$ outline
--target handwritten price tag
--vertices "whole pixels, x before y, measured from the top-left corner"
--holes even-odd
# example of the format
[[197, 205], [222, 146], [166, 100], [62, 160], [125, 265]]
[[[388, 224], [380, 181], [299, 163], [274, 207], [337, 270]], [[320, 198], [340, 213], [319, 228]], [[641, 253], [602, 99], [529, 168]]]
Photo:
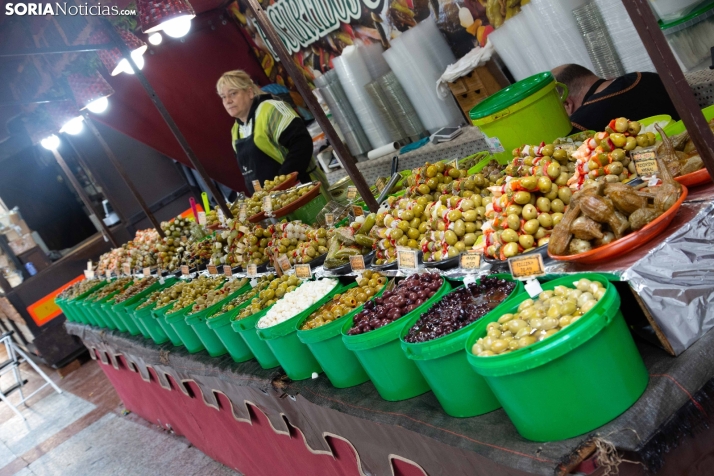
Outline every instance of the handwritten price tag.
[[366, 269], [364, 258], [362, 255], [353, 255], [349, 257], [350, 266], [353, 272], [360, 272]]
[[377, 190], [381, 193], [384, 189], [386, 185], [386, 182], [384, 178], [382, 177], [377, 180], [376, 185]]
[[295, 270], [295, 274], [298, 278], [303, 279], [312, 279], [312, 273], [311, 268], [309, 264], [296, 264], [294, 268]]
[[257, 275], [257, 265], [253, 263], [252, 263], [248, 265], [247, 270], [247, 275], [252, 277]]
[[348, 186], [347, 191], [347, 199], [350, 201], [355, 200], [355, 199], [357, 195], [357, 188], [354, 186]]
[[244, 222], [247, 218], [247, 205], [245, 204], [241, 204], [239, 214], [239, 221]]
[[218, 273], [217, 267], [214, 265], [210, 265], [210, 263], [207, 267], [209, 274], [213, 275], [217, 275]]
[[183, 276], [188, 276], [189, 274], [189, 267], [186, 265], [181, 265], [180, 269]]
[[283, 273], [284, 273], [291, 269], [291, 265], [287, 256], [287, 255], [283, 254], [279, 256], [277, 261], [279, 266]]
[[232, 270], [231, 266], [227, 265], [224, 265], [223, 268], [223, 272], [225, 276], [230, 277], [232, 276]]
[[332, 227], [334, 224], [334, 214], [330, 213], [326, 213], [328, 214], [325, 214], [325, 222], [327, 227]]
[[353, 213], [355, 217], [364, 215], [364, 211], [362, 208], [362, 207], [356, 205], [354, 206], [353, 207]]
[[122, 268], [123, 274], [128, 276], [131, 275], [131, 267], [129, 263], [124, 263], [122, 266]]
[[144, 277], [148, 277], [152, 274], [151, 273], [150, 267], [147, 267], [143, 268], [143, 273]]
[[630, 156], [635, 164], [635, 168], [639, 176], [646, 176], [656, 174], [658, 171], [658, 167], [656, 159], [656, 153], [653, 148], [649, 148], [630, 152]]
[[272, 200], [270, 196], [268, 195], [263, 198], [262, 207], [262, 208], [264, 212], [268, 213], [272, 212]]
[[473, 250], [469, 250], [460, 255], [460, 266], [463, 270], [470, 271], [474, 271], [480, 269], [482, 254]]
[[253, 180], [252, 183], [255, 192], [261, 191], [263, 190], [259, 180]]
[[543, 260], [541, 254], [534, 254], [530, 255], [526, 255], [516, 256], [508, 259], [509, 268], [514, 278], [521, 280], [525, 280], [536, 277], [545, 275]]
[[407, 248], [398, 248], [397, 251], [398, 268], [406, 270], [418, 270], [418, 264], [417, 251]]
[[199, 210], [198, 215], [198, 222], [201, 226], [205, 226], [206, 224], [206, 213], [204, 212], [200, 212]]
[[84, 270], [84, 274], [86, 279], [91, 280], [89, 279], [94, 279], [95, 275], [94, 271], [90, 269], [86, 269], [88, 270]]

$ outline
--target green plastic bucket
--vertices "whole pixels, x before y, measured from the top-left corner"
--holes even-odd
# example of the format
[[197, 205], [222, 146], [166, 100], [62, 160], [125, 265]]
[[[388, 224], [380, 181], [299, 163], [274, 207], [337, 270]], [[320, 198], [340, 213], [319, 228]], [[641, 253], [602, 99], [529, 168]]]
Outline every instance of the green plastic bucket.
[[148, 339], [152, 338], [147, 328], [142, 320], [137, 317], [137, 308], [146, 300], [141, 299], [134, 303], [129, 304], [125, 307], [125, 311], [128, 318], [132, 320], [136, 325], [140, 332], [142, 336]]
[[341, 292], [345, 289], [338, 281], [333, 289], [314, 304], [304, 311], [283, 322], [267, 328], [256, 328], [257, 336], [265, 341], [288, 376], [293, 380], [302, 380], [311, 378], [313, 373], [321, 373], [323, 369], [310, 350], [297, 336], [297, 324], [301, 322], [313, 312], [329, 301], [337, 293]]
[[[498, 320], [499, 314], [480, 320], [465, 345], [468, 360], [475, 371], [484, 377], [518, 431], [524, 438], [535, 441], [548, 441], [561, 440], [588, 433], [617, 417], [635, 403], [645, 390], [648, 382], [648, 373], [620, 311], [620, 298], [615, 288], [603, 275], [587, 273], [571, 275], [542, 284], [543, 290], [552, 290], [559, 285], [571, 287], [574, 281], [583, 278], [602, 283], [606, 290], [604, 297], [589, 311], [574, 323], [550, 337], [525, 348], [505, 354], [489, 357], [476, 357], [470, 351], [478, 338], [485, 336], [488, 323]], [[501, 314], [516, 312], [518, 305], [529, 297], [523, 294], [501, 310]]]
[[[517, 286], [501, 304], [478, 320], [452, 333], [427, 342], [417, 343], [404, 342], [404, 338], [423, 313], [414, 315], [403, 328], [400, 336], [401, 346], [407, 357], [414, 361], [446, 413], [454, 417], [472, 417], [493, 411], [501, 406], [483, 377], [473, 372], [463, 350], [466, 341], [478, 322], [493, 315], [502, 315], [501, 310], [524, 291], [523, 283], [517, 281]], [[500, 274], [494, 276], [512, 281], [512, 275]]]
[[240, 310], [240, 306], [224, 313], [211, 317], [206, 320], [206, 324], [209, 329], [213, 330], [227, 350], [229, 354], [235, 362], [244, 362], [254, 358], [253, 354], [239, 333], [231, 326], [232, 320]]
[[161, 308], [154, 308], [151, 314], [153, 318], [159, 326], [168, 337], [171, 342], [175, 346], [180, 346], [184, 345], [183, 341], [172, 325], [169, 324], [166, 320], [165, 312], [174, 304], [171, 303]]
[[143, 302], [145, 297], [162, 287], [162, 285], [157, 281], [139, 293], [120, 303], [116, 304], [111, 307], [111, 311], [113, 311], [116, 319], [122, 321], [130, 335], [137, 335], [142, 333], [137, 323], [134, 319], [132, 313], [129, 313], [127, 308], [136, 303]]
[[102, 301], [92, 301], [86, 303], [85, 308], [94, 319], [94, 320], [100, 328], [111, 329], [115, 326], [113, 323], [109, 324], [99, 309], [99, 305]]
[[109, 282], [103, 280], [98, 282], [91, 288], [75, 298], [68, 300], [57, 300], [62, 302], [61, 308], [65, 314], [69, 313], [73, 317], [69, 320], [76, 322], [87, 324], [91, 324], [87, 319], [80, 307], [80, 304], [83, 303], [85, 298], [108, 283]]
[[321, 193], [304, 205], [287, 215], [290, 221], [300, 220], [304, 223], [308, 224], [311, 223], [315, 223], [317, 217], [320, 212], [326, 205], [327, 201], [324, 195]]
[[[342, 328], [345, 322], [362, 310], [363, 306], [359, 307], [347, 314], [329, 323], [317, 328], [308, 330], [300, 330], [300, 326], [308, 319], [311, 313], [306, 315], [297, 324], [297, 335], [301, 342], [306, 344], [324, 371], [333, 386], [337, 388], [345, 388], [355, 386], [368, 381], [369, 377], [354, 353], [347, 349], [342, 338]], [[342, 293], [355, 286], [356, 282], [343, 288]], [[380, 297], [386, 286], [374, 296]]]
[[275, 355], [266, 342], [258, 337], [255, 326], [256, 322], [271, 308], [269, 307], [254, 314], [239, 320], [233, 320], [231, 324], [232, 329], [239, 333], [242, 338], [251, 351], [262, 368], [267, 369], [272, 369], [280, 365]]
[[100, 326], [94, 317], [89, 311], [88, 307], [88, 303], [85, 299], [80, 301], [77, 301], [75, 305], [75, 309], [83, 316], [83, 320], [86, 324], [98, 327]]
[[[512, 158], [512, 150], [524, 144], [537, 144], [543, 141], [550, 143], [557, 138], [567, 136], [573, 127], [563, 104], [569, 92], [566, 86], [556, 81], [550, 71], [531, 76], [505, 88], [487, 98], [475, 106], [469, 114], [473, 124], [478, 127], [490, 139], [498, 139], [505, 150], [493, 154], [500, 164], [508, 163]], [[563, 89], [562, 96], [557, 93], [556, 86]]]
[[403, 326], [414, 316], [422, 313], [452, 288], [445, 278], [443, 283], [440, 289], [429, 299], [411, 312], [399, 319], [385, 326], [363, 334], [355, 335], [347, 335], [353, 324], [353, 316], [346, 320], [342, 328], [342, 338], [346, 348], [354, 353], [373, 383], [382, 398], [389, 401], [396, 401], [408, 399], [429, 391], [430, 387], [413, 361], [407, 358], [401, 348], [399, 337]]
[[121, 332], [127, 332], [126, 326], [122, 320], [118, 319], [117, 315], [113, 312], [114, 300], [114, 296], [112, 298], [100, 304], [99, 306], [106, 320], [114, 324], [115, 329], [119, 330]]
[[153, 316], [153, 312], [156, 304], [152, 303], [146, 307], [136, 310], [134, 315], [137, 321], [141, 323], [147, 331], [151, 339], [158, 345], [164, 344], [170, 340], [168, 336], [158, 322], [158, 319]]
[[192, 307], [193, 303], [180, 310], [169, 314], [165, 314], [169, 307], [168, 305], [164, 309], [154, 312], [162, 314], [156, 318], [164, 319], [165, 323], [171, 326], [189, 353], [198, 353], [206, 348], [194, 329], [186, 321], [185, 317]]
[[186, 315], [185, 322], [191, 326], [205, 347], [208, 353], [213, 357], [219, 357], [229, 352], [222, 341], [211, 327], [207, 326], [207, 316], [211, 315], [220, 309], [223, 305], [239, 295], [251, 289], [250, 283], [246, 283], [245, 285], [231, 293], [217, 303], [203, 310], [193, 314]]

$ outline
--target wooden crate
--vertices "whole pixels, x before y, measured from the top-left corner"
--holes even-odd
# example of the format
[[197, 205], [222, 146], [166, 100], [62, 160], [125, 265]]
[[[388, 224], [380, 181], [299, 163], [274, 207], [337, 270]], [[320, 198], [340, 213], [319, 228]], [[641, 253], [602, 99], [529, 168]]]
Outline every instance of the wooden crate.
[[449, 84], [452, 93], [467, 119], [470, 124], [469, 112], [473, 107], [489, 96], [500, 90], [509, 84], [495, 64], [490, 62], [485, 65], [477, 68], [470, 73]]

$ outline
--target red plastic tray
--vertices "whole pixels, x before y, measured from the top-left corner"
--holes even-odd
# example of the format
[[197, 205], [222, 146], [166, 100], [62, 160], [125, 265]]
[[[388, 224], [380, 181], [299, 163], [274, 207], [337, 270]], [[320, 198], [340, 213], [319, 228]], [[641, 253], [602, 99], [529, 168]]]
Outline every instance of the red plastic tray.
[[569, 261], [587, 264], [595, 264], [614, 257], [620, 256], [648, 242], [665, 230], [672, 221], [688, 194], [688, 190], [686, 186], [682, 186], [682, 192], [678, 201], [668, 210], [660, 216], [638, 231], [629, 234], [607, 245], [596, 248], [586, 252], [573, 255], [554, 255], [549, 252], [548, 255], [555, 260], [564, 261]]
[[274, 217], [279, 218], [284, 216], [296, 210], [309, 202], [314, 198], [320, 193], [320, 187], [322, 183], [318, 182], [306, 193], [301, 197], [297, 200], [277, 210], [274, 210], [273, 213]]
[[693, 187], [705, 184], [712, 180], [706, 168], [704, 168], [688, 174], [681, 176], [675, 178], [676, 181], [683, 185], [687, 187]]
[[286, 181], [285, 181], [274, 188], [270, 190], [270, 192], [286, 190], [294, 186], [297, 182], [298, 172], [293, 172], [288, 175]]

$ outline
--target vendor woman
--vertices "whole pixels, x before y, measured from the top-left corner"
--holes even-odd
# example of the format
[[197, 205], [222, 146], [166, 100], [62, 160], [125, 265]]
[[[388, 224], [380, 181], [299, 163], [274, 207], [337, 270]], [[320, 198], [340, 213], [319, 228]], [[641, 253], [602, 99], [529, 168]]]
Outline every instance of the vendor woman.
[[253, 181], [257, 180], [262, 184], [267, 180], [272, 180], [275, 176], [298, 172], [298, 180], [302, 183], [308, 183], [314, 180], [320, 180], [322, 175], [312, 156], [313, 146], [312, 139], [303, 122], [290, 105], [265, 93], [255, 84], [247, 73], [241, 70], [235, 70], [224, 73], [217, 82], [217, 91], [228, 114], [236, 120], [232, 130], [233, 147], [244, 177], [247, 189], [250, 194], [254, 193]]

